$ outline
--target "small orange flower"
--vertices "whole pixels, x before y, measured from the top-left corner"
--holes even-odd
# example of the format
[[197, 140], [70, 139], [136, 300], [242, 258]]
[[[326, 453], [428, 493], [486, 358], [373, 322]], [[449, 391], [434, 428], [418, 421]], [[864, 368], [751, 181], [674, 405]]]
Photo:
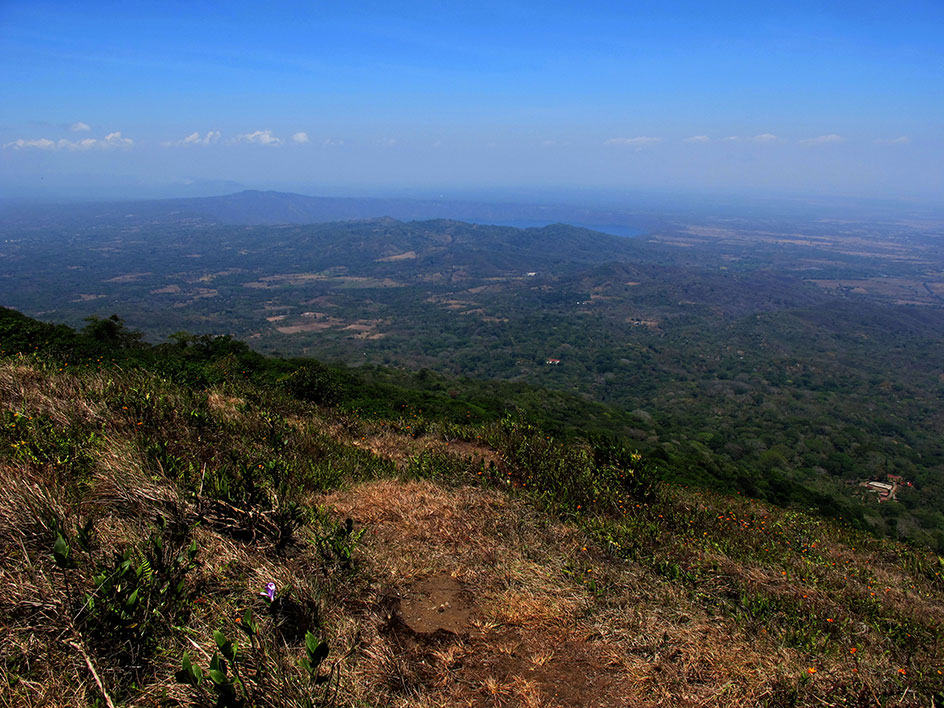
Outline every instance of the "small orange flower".
[[854, 654], [857, 652], [857, 648], [855, 647], [851, 647], [850, 649], [850, 653]]
[[813, 667], [809, 667], [808, 669], [808, 673], [811, 675], [817, 673], [817, 669]]

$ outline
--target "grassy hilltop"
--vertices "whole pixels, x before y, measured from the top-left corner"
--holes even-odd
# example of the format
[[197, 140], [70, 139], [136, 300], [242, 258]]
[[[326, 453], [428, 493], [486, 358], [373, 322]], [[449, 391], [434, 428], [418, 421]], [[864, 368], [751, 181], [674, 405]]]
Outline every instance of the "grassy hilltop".
[[944, 562], [938, 555], [794, 509], [665, 482], [658, 464], [623, 444], [618, 413], [565, 396], [519, 387], [419, 386], [416, 379], [374, 369], [340, 371], [306, 360], [265, 359], [232, 339], [180, 335], [157, 347], [144, 345], [113, 320], [97, 320], [81, 333], [0, 310], [0, 568], [6, 590], [0, 602], [0, 705], [9, 706], [609, 706], [926, 706], [944, 703]]

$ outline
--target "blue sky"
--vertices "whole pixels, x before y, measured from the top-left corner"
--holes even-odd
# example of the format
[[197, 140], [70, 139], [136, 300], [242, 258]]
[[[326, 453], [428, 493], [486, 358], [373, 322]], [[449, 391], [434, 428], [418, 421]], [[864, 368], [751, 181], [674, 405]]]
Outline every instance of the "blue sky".
[[889, 2], [555, 2], [288, 2], [284, 3], [14, 2], [0, 0], [0, 185], [7, 193], [107, 191], [135, 184], [143, 190], [193, 180], [233, 180], [251, 187], [293, 188], [305, 191], [453, 190], [510, 187], [715, 190], [897, 196], [939, 199], [944, 189], [944, 4], [940, 0]]

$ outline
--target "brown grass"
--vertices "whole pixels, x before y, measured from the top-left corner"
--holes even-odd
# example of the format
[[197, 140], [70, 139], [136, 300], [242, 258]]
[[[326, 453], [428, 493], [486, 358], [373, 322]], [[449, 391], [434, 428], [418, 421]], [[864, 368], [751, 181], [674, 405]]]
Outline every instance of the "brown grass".
[[[897, 669], [872, 629], [861, 629], [861, 652], [811, 656], [785, 646], [777, 623], [743, 625], [723, 606], [741, 587], [774, 599], [808, 592], [812, 609], [836, 607], [832, 593], [882, 593], [885, 604], [901, 615], [944, 624], [944, 611], [937, 595], [877, 544], [853, 549], [838, 536], [823, 552], [828, 560], [818, 588], [808, 590], [792, 577], [803, 568], [801, 557], [787, 572], [705, 550], [690, 553], [713, 572], [693, 587], [671, 582], [645, 567], [613, 557], [572, 523], [565, 523], [500, 490], [384, 478], [352, 485], [324, 496], [312, 489], [304, 500], [367, 531], [355, 549], [353, 572], [326, 566], [317, 549], [317, 524], [301, 531], [297, 542], [278, 554], [271, 543], [244, 540], [206, 519], [192, 528], [202, 564], [187, 580], [195, 598], [188, 631], [171, 633], [138, 676], [145, 689], [120, 696], [122, 706], [156, 706], [166, 697], [187, 704], [193, 694], [172, 679], [185, 650], [205, 665], [213, 650], [213, 629], [236, 635], [236, 618], [248, 607], [259, 607], [259, 590], [269, 581], [288, 589], [306, 610], [318, 612], [332, 648], [331, 661], [342, 661], [339, 705], [407, 708], [521, 706], [548, 708], [635, 706], [875, 705], [928, 706], [931, 693], [895, 692]], [[103, 373], [77, 375], [22, 362], [0, 366], [0, 410], [47, 417], [62, 427], [82, 423], [98, 431], [88, 475], [77, 485], [59, 465], [0, 457], [0, 579], [6, 591], [0, 598], [0, 706], [84, 706], [103, 699], [85, 656], [89, 657], [110, 692], [119, 683], [107, 660], [82, 643], [64, 574], [50, 559], [55, 522], [71, 528], [93, 515], [103, 555], [145, 543], [160, 516], [195, 521], [202, 501], [145, 459], [132, 413], [102, 401], [115, 384]], [[393, 460], [406, 471], [412, 457], [429, 449], [495, 461], [495, 452], [469, 443], [451, 443], [426, 435], [415, 439], [381, 423], [349, 420], [315, 413], [285, 417], [293, 434], [302, 440], [319, 432]], [[206, 410], [228, 430], [254, 431], [267, 425], [222, 387], [207, 393]], [[717, 497], [678, 494], [668, 499], [679, 510], [689, 503], [720, 523], [731, 522]], [[724, 500], [742, 518], [764, 516], [772, 527], [793, 512], [772, 511], [757, 502]], [[170, 439], [189, 440], [186, 423], [172, 418], [163, 432]], [[90, 589], [86, 570], [70, 570], [74, 593]], [[168, 389], [169, 410], [187, 407]], [[868, 567], [868, 581], [856, 579], [852, 566]], [[293, 660], [302, 649], [292, 643], [287, 654]]]
[[[719, 692], [746, 699], [755, 693], [763, 669], [779, 675], [784, 657], [764, 655], [755, 644], [737, 636], [737, 627], [705, 616], [673, 588], [637, 570], [613, 567], [575, 529], [543, 520], [527, 507], [498, 493], [469, 488], [447, 490], [426, 482], [387, 481], [369, 483], [327, 499], [342, 514], [350, 515], [370, 530], [365, 550], [371, 574], [380, 582], [367, 605], [381, 606], [431, 578], [448, 577], [460, 580], [473, 601], [471, 620], [463, 631], [440, 637], [406, 628], [372, 634], [364, 653], [365, 661], [359, 668], [367, 692], [383, 690], [390, 705], [415, 706], [460, 705], [708, 705]], [[598, 598], [573, 573], [578, 567], [596, 571], [607, 590]], [[428, 676], [408, 672], [392, 658], [426, 656], [432, 667]]]
[[[77, 496], [75, 485], [57, 465], [0, 459], [0, 574], [5, 590], [0, 600], [0, 706], [87, 706], [105, 701], [103, 691], [93, 676], [91, 665], [115, 703], [130, 706], [156, 706], [169, 698], [189, 702], [190, 691], [172, 679], [184, 650], [196, 655], [204, 666], [214, 649], [212, 631], [221, 627], [234, 637], [236, 612], [259, 603], [258, 592], [269, 580], [292, 591], [302, 604], [319, 604], [327, 589], [324, 578], [312, 577], [311, 569], [320, 565], [316, 550], [302, 537], [290, 557], [272, 555], [271, 546], [243, 543], [207, 525], [194, 528], [202, 566], [188, 581], [197, 594], [188, 632], [165, 637], [160, 652], [140, 668], [136, 681], [147, 688], [113, 699], [122, 680], [82, 637], [76, 625], [76, 599], [95, 589], [84, 566], [64, 572], [52, 562], [51, 553], [57, 523], [72, 531], [86, 518], [94, 518], [98, 557], [109, 558], [119, 549], [141, 547], [154, 531], [157, 517], [195, 518], [196, 505], [170, 480], [154, 473], [144, 460], [134, 437], [138, 432], [125, 411], [111, 411], [90, 402], [108, 386], [107, 377], [88, 373], [82, 378], [23, 364], [0, 366], [0, 410], [22, 411], [24, 415], [44, 415], [65, 426], [80, 420], [107, 429], [98, 441], [90, 475]], [[228, 420], [238, 415], [234, 399], [217, 394], [211, 408]], [[182, 431], [166, 430], [170, 437]]]
[[[373, 582], [369, 595], [358, 600], [366, 609], [364, 647], [354, 680], [356, 695], [377, 697], [390, 706], [615, 706], [875, 705], [872, 682], [886, 681], [892, 668], [880, 656], [826, 655], [814, 659], [784, 645], [775, 628], [741, 626], [736, 619], [709, 611], [699, 596], [725, 595], [725, 576], [739, 574], [769, 592], [796, 593], [798, 588], [767, 569], [728, 565], [714, 582], [721, 584], [693, 593], [636, 566], [616, 563], [573, 527], [552, 522], [498, 492], [472, 488], [447, 489], [428, 482], [383, 480], [364, 484], [328, 497], [330, 505], [369, 529], [362, 557]], [[469, 614], [468, 622], [456, 629], [446, 608], [439, 632], [410, 625], [413, 610], [404, 605], [421, 588], [452, 578], [462, 584], [453, 601]], [[896, 701], [885, 695], [883, 705], [923, 705], [905, 691]]]

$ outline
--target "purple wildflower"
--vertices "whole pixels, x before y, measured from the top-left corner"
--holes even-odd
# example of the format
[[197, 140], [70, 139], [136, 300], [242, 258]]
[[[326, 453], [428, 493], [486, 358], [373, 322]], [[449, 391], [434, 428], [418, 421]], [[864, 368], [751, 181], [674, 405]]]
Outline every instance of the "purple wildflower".
[[276, 593], [276, 586], [274, 582], [268, 582], [266, 585], [264, 590], [259, 593], [261, 595], [268, 598], [269, 602], [274, 601]]

